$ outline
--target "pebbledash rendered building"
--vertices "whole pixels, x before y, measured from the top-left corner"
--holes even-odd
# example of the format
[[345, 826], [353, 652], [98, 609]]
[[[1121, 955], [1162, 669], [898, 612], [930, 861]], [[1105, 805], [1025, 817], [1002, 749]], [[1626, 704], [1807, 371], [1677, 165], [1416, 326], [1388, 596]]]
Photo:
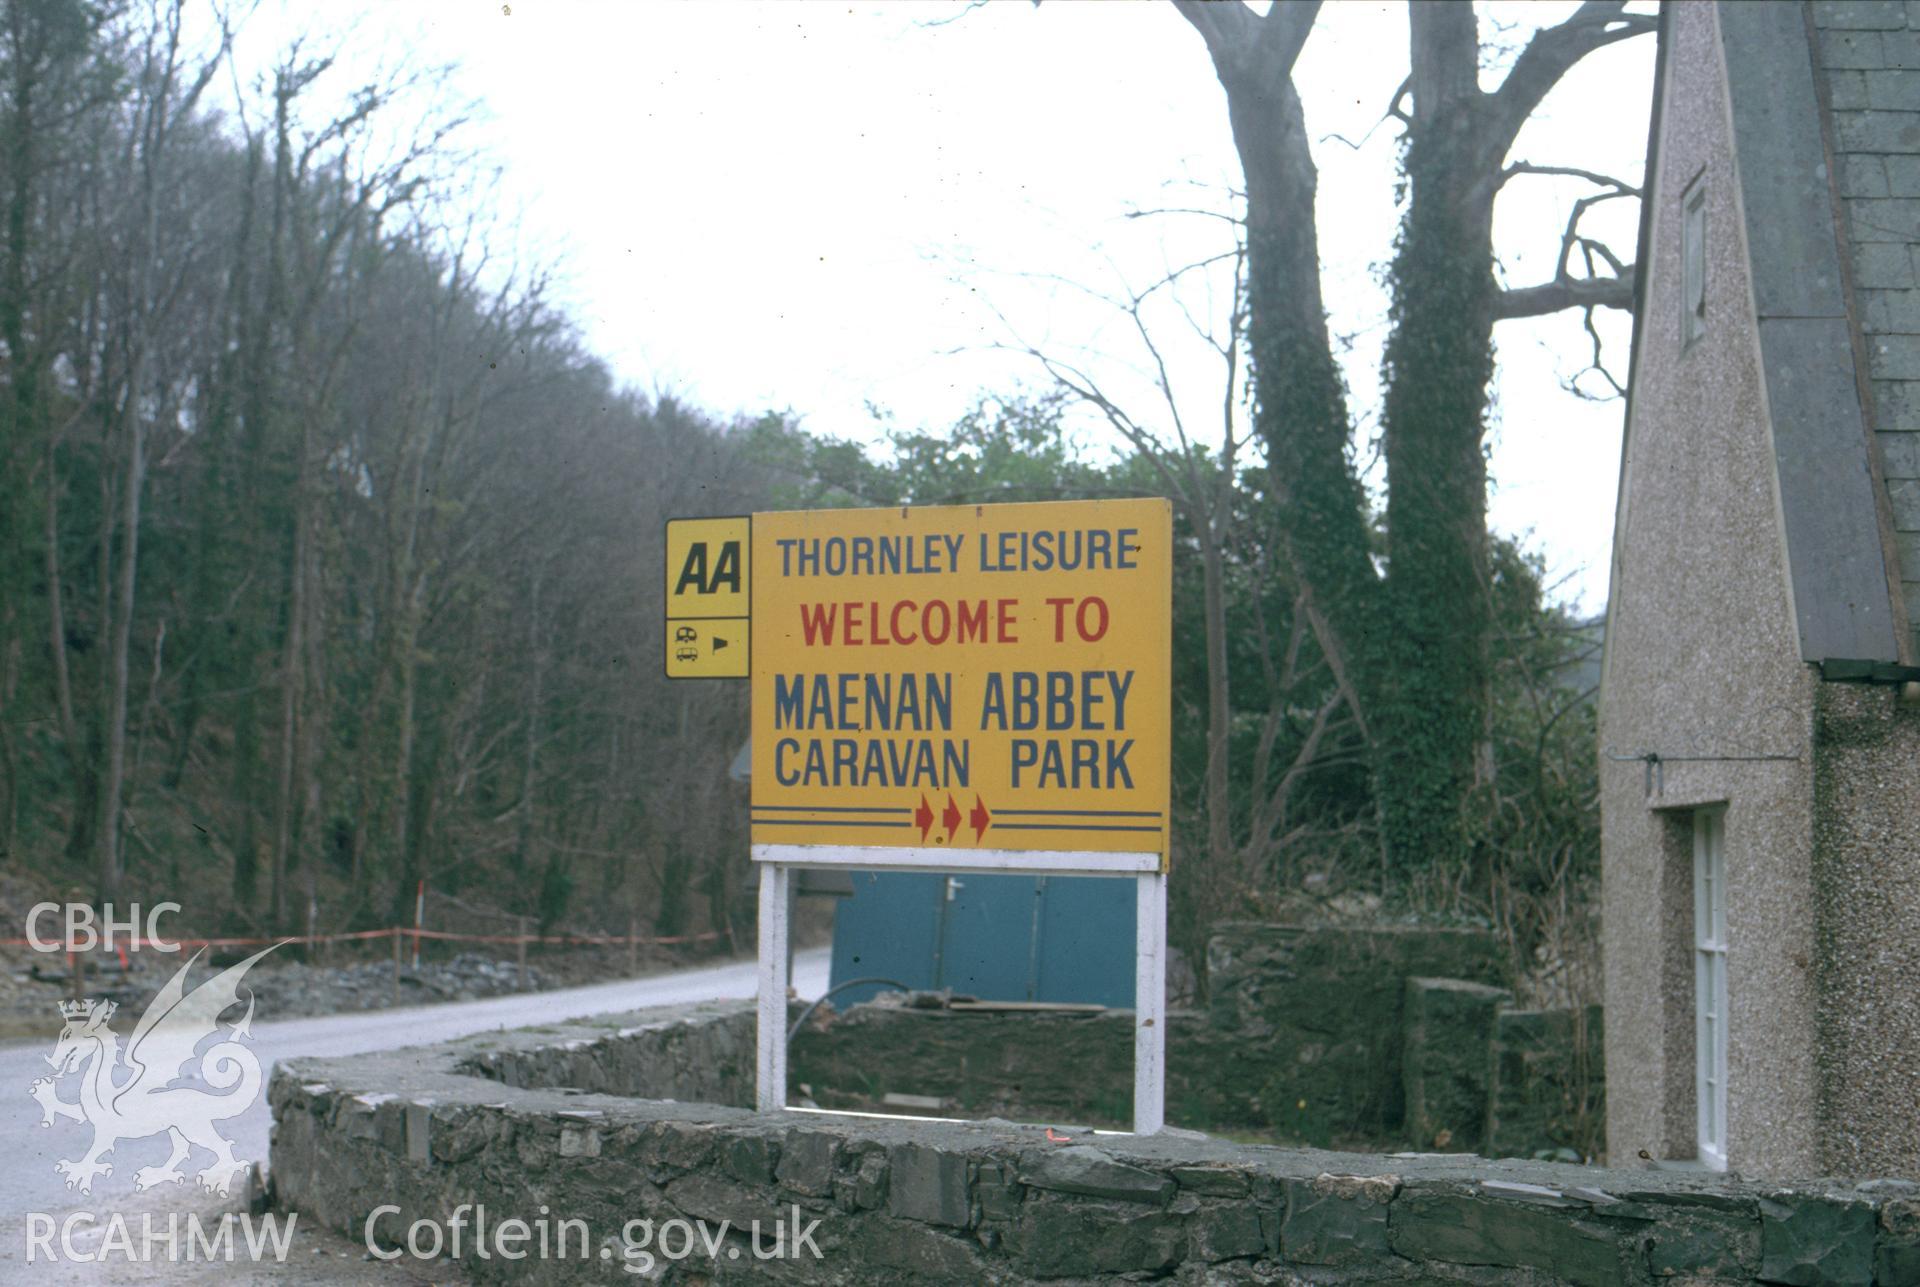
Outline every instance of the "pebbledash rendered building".
[[1665, 6], [1639, 257], [1641, 276], [1612, 573], [1600, 730], [1609, 1152], [1616, 1166], [1647, 1158], [1757, 1175], [1920, 1175], [1920, 632], [1920, 54], [1920, 5], [1875, 3], [1690, 3]]

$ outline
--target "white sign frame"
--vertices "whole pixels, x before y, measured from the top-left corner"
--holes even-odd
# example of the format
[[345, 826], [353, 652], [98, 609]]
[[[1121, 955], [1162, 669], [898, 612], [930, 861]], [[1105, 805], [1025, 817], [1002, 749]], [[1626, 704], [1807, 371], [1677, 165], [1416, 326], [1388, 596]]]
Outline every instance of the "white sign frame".
[[925, 871], [930, 868], [965, 873], [1091, 876], [1135, 879], [1137, 892], [1136, 939], [1134, 1134], [1151, 1135], [1164, 1128], [1164, 1084], [1166, 1061], [1166, 876], [1159, 853], [1065, 852], [755, 844], [750, 853], [760, 872], [758, 927], [757, 1078], [756, 1106], [761, 1113], [786, 1109], [791, 874], [795, 867], [870, 871]]

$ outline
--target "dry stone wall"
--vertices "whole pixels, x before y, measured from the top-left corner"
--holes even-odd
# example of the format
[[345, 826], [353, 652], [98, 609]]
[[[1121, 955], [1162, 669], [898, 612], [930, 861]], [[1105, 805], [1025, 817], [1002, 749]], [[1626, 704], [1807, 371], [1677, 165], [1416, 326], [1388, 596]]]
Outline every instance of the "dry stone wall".
[[1380, 1136], [1399, 1131], [1406, 1117], [1401, 1034], [1409, 977], [1445, 978], [1487, 985], [1501, 982], [1499, 951], [1491, 935], [1479, 930], [1425, 927], [1302, 927], [1256, 923], [1218, 924], [1206, 950], [1212, 998], [1208, 1017], [1213, 1027], [1237, 1038], [1224, 1052], [1223, 1083], [1252, 1085], [1265, 1121], [1295, 1138], [1323, 1144], [1337, 1137]]
[[[1210, 947], [1215, 1002], [1206, 1013], [1171, 1012], [1166, 1089], [1169, 1122], [1208, 1130], [1262, 1134], [1321, 1147], [1430, 1149], [1528, 1157], [1565, 1150], [1564, 1161], [1593, 1157], [1603, 1134], [1604, 1097], [1598, 1007], [1587, 1013], [1510, 1010], [1511, 994], [1484, 981], [1498, 974], [1492, 936], [1471, 929], [1339, 928], [1238, 924], [1223, 926]], [[872, 1110], [913, 1103], [916, 1111], [1117, 1125], [1131, 1121], [1132, 1014], [962, 1011], [873, 1004], [810, 1023], [791, 1046], [794, 1089], [825, 1107]]]
[[735, 1005], [704, 1005], [651, 1013], [646, 1019], [627, 1016], [483, 1039], [459, 1070], [513, 1086], [563, 1086], [589, 1092], [744, 1106], [754, 1102], [755, 1015]]
[[[1896, 1182], [1757, 1186], [1708, 1176], [1415, 1155], [1363, 1155], [1245, 1146], [1174, 1132], [1148, 1139], [993, 1122], [916, 1122], [739, 1108], [602, 1094], [557, 1079], [617, 1083], [613, 1070], [662, 1070], [682, 1090], [708, 1075], [716, 1095], [737, 1089], [751, 1056], [751, 1010], [740, 1004], [473, 1038], [421, 1050], [282, 1064], [270, 1087], [275, 1123], [271, 1178], [275, 1201], [360, 1239], [374, 1216], [374, 1245], [385, 1256], [421, 1227], [465, 1232], [461, 1264], [482, 1282], [633, 1281], [770, 1281], [840, 1283], [1092, 1281], [1125, 1275], [1182, 1282], [1635, 1284], [1680, 1283], [1894, 1284], [1920, 1282], [1920, 1186]], [[523, 1235], [511, 1260], [484, 1235], [515, 1219], [533, 1228], [573, 1220], [543, 1260]], [[676, 1220], [688, 1230], [685, 1241], [660, 1241]], [[763, 1259], [783, 1228], [784, 1259]]]

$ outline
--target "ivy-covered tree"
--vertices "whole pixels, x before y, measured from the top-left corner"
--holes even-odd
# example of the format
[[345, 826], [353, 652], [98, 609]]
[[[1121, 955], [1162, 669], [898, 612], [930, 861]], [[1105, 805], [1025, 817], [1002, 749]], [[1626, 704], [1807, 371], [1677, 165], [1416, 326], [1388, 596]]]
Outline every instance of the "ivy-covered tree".
[[1519, 129], [1572, 67], [1593, 51], [1653, 29], [1653, 16], [1626, 12], [1622, 0], [1588, 0], [1570, 17], [1533, 35], [1493, 90], [1479, 87], [1483, 53], [1473, 4], [1415, 0], [1408, 5], [1411, 73], [1388, 109], [1402, 127], [1405, 197], [1400, 233], [1389, 267], [1391, 299], [1381, 416], [1387, 490], [1383, 546], [1377, 548], [1352, 448], [1353, 418], [1327, 326], [1315, 215], [1317, 176], [1294, 74], [1320, 9], [1317, 0], [1277, 0], [1264, 14], [1244, 4], [1174, 0], [1178, 11], [1203, 38], [1222, 87], [1245, 182], [1250, 352], [1255, 425], [1264, 442], [1281, 519], [1280, 539], [1306, 614], [1366, 731], [1381, 841], [1389, 865], [1403, 871], [1471, 860], [1470, 805], [1488, 775], [1492, 600], [1484, 444], [1495, 323], [1572, 308], [1629, 307], [1633, 269], [1579, 231], [1576, 207], [1554, 280], [1521, 289], [1499, 285], [1492, 236], [1494, 203], [1507, 183], [1538, 172], [1590, 177], [1603, 196], [1637, 195], [1629, 185], [1574, 169], [1508, 162]]

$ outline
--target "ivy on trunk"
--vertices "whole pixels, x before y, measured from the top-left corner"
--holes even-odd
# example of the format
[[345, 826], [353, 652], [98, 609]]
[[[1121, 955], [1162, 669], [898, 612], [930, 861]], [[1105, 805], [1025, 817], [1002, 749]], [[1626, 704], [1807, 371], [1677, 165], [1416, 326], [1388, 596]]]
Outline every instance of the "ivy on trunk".
[[[1494, 200], [1508, 178], [1550, 168], [1505, 164], [1515, 136], [1545, 95], [1588, 53], [1653, 28], [1653, 17], [1625, 13], [1619, 0], [1594, 0], [1532, 37], [1496, 90], [1480, 89], [1478, 24], [1472, 5], [1417, 0], [1409, 5], [1410, 75], [1388, 110], [1404, 127], [1405, 210], [1390, 269], [1391, 302], [1381, 417], [1387, 484], [1383, 545], [1377, 548], [1352, 451], [1353, 422], [1326, 326], [1315, 219], [1316, 174], [1293, 72], [1319, 11], [1318, 2], [1279, 0], [1263, 15], [1244, 5], [1174, 0], [1179, 12], [1202, 35], [1226, 95], [1229, 120], [1245, 176], [1254, 415], [1283, 511], [1282, 542], [1310, 621], [1368, 738], [1383, 860], [1400, 873], [1470, 860], [1470, 806], [1482, 769], [1488, 715], [1490, 603], [1484, 438], [1495, 321], [1571, 307], [1630, 307], [1633, 268], [1603, 254], [1609, 274], [1572, 277], [1573, 249], [1590, 247], [1570, 221], [1555, 282], [1508, 290], [1497, 284], [1491, 233]], [[1619, 182], [1586, 175], [1617, 196], [1633, 192]]]

